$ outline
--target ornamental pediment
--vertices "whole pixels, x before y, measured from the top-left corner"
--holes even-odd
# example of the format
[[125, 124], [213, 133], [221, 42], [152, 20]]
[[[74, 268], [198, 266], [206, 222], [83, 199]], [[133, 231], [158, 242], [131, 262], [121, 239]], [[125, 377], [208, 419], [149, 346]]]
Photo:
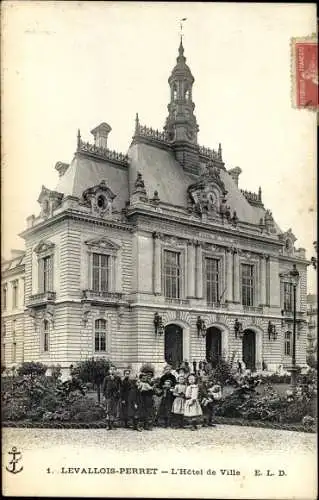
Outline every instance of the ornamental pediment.
[[37, 254], [44, 253], [54, 250], [53, 249], [55, 245], [54, 243], [48, 240], [41, 240], [36, 246], [33, 251]]
[[190, 185], [187, 190], [191, 207], [197, 212], [201, 214], [205, 212], [212, 215], [217, 214], [225, 214], [227, 209], [226, 204], [226, 197], [227, 192], [224, 184], [220, 177], [220, 169], [211, 163], [204, 166], [200, 177], [198, 181]]
[[82, 195], [82, 203], [86, 206], [91, 208], [92, 213], [102, 216], [112, 214], [112, 209], [113, 201], [116, 196], [112, 191], [106, 184], [106, 183], [103, 179], [99, 184], [91, 187], [85, 190]]
[[95, 238], [85, 241], [86, 245], [90, 247], [95, 247], [100, 249], [107, 250], [114, 252], [118, 250], [120, 246], [107, 238], [103, 237], [101, 238]]

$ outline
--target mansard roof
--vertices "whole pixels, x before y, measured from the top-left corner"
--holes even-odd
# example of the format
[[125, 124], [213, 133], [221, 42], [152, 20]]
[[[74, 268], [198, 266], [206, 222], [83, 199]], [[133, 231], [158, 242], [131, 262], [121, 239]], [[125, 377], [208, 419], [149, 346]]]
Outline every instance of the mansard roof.
[[121, 210], [124, 206], [129, 197], [128, 188], [128, 174], [127, 169], [119, 167], [109, 162], [92, 158], [88, 156], [80, 154], [76, 154], [68, 169], [62, 177], [60, 177], [56, 190], [64, 193], [65, 196], [72, 196], [81, 198], [84, 191], [91, 187], [99, 185], [103, 180], [116, 196], [114, 200], [114, 210]]
[[[134, 189], [134, 184], [138, 172], [140, 172], [144, 181], [147, 195], [150, 196], [157, 190], [161, 202], [186, 208], [187, 206], [187, 190], [189, 186], [198, 180], [197, 176], [185, 172], [181, 166], [175, 159], [172, 153], [161, 148], [143, 143], [133, 143], [128, 152], [129, 160], [129, 174], [130, 194]], [[259, 224], [261, 218], [264, 218], [265, 210], [262, 206], [252, 206], [235, 183], [230, 174], [225, 169], [220, 169], [220, 177], [225, 186], [227, 193], [227, 202], [231, 210], [235, 210], [240, 221], [255, 224]], [[277, 232], [281, 232], [279, 228], [275, 225]]]

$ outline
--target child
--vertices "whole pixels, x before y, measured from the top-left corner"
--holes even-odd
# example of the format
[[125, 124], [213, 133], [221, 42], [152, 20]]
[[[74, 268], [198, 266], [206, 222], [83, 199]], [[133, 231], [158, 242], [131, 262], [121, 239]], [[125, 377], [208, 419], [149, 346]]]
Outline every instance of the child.
[[200, 404], [198, 400], [198, 395], [199, 389], [197, 384], [197, 380], [195, 375], [191, 374], [188, 378], [188, 384], [186, 388], [185, 399], [184, 416], [186, 420], [190, 422], [192, 426], [192, 430], [197, 430], [197, 423], [198, 419], [202, 414], [202, 410]]
[[128, 402], [129, 394], [131, 387], [130, 372], [131, 371], [127, 369], [123, 372], [124, 377], [122, 381], [120, 393], [121, 397], [121, 417], [124, 423], [125, 428], [128, 428], [128, 419], [129, 421], [128, 412]]
[[140, 424], [140, 392], [138, 388], [138, 380], [136, 376], [131, 382], [129, 391], [128, 396], [128, 411], [127, 413], [128, 419], [133, 421], [133, 429], [138, 431], [142, 431], [142, 428]]
[[215, 401], [220, 400], [222, 396], [221, 387], [219, 384], [214, 384], [214, 381], [209, 381], [207, 387], [206, 394], [202, 401], [203, 412], [204, 418], [204, 426], [209, 426], [213, 427], [217, 426], [213, 423], [213, 419], [215, 411]]
[[185, 377], [183, 373], [178, 376], [178, 381], [173, 390], [173, 395], [175, 398], [173, 402], [172, 408], [172, 412], [175, 417], [175, 419], [179, 428], [183, 428], [184, 412], [185, 400], [186, 386]]
[[114, 422], [117, 417], [119, 408], [120, 399], [120, 395], [121, 381], [120, 377], [116, 375], [116, 370], [114, 366], [110, 366], [108, 374], [105, 376], [102, 387], [102, 391], [104, 395], [106, 403], [107, 418], [108, 424], [108, 429], [110, 430], [114, 428]]
[[139, 414], [140, 418], [145, 430], [152, 430], [153, 425], [154, 413], [154, 409], [153, 398], [154, 390], [153, 385], [151, 381], [151, 374], [141, 372], [137, 385], [139, 392]]
[[171, 414], [174, 397], [172, 391], [172, 384], [170, 379], [166, 379], [163, 385], [162, 391], [162, 397], [159, 408], [158, 414], [158, 418], [162, 418], [164, 421], [164, 425], [166, 428], [170, 426], [171, 422]]

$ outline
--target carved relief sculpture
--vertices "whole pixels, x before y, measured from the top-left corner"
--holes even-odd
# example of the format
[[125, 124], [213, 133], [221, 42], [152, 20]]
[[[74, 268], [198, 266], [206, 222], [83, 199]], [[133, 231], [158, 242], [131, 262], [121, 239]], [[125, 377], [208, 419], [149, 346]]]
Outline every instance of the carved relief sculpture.
[[112, 214], [113, 205], [113, 201], [116, 196], [106, 184], [103, 179], [100, 184], [89, 188], [83, 192], [82, 199], [82, 204], [90, 208], [92, 213], [92, 214], [101, 216], [102, 217]]

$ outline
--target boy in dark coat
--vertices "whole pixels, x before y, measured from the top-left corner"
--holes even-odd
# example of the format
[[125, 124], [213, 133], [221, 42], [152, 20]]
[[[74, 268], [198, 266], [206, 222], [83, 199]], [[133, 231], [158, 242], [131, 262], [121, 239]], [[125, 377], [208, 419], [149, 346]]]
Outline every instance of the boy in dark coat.
[[129, 377], [130, 375], [130, 370], [124, 370], [123, 376], [124, 374], [124, 376], [122, 380], [120, 392], [121, 406], [121, 419], [123, 420], [125, 429], [126, 428], [128, 428], [128, 423], [129, 417], [128, 413], [129, 397], [130, 389], [131, 391], [132, 382]]
[[128, 394], [128, 406], [127, 413], [128, 419], [133, 421], [133, 429], [138, 431], [142, 431], [142, 428], [140, 424], [140, 392], [138, 386], [138, 381], [136, 378], [131, 381], [130, 388]]
[[108, 423], [108, 429], [110, 430], [114, 428], [114, 421], [117, 417], [118, 413], [120, 398], [120, 394], [121, 382], [120, 377], [116, 375], [116, 371], [115, 367], [111, 366], [108, 373], [104, 379], [102, 387], [102, 391], [104, 395], [106, 404], [107, 417]]
[[139, 414], [140, 422], [143, 426], [145, 430], [152, 430], [153, 424], [154, 414], [154, 410], [153, 399], [154, 389], [153, 385], [151, 381], [151, 374], [141, 373], [137, 385], [139, 392]]
[[173, 406], [174, 396], [173, 396], [171, 380], [170, 379], [166, 379], [163, 386], [162, 391], [162, 397], [159, 408], [158, 414], [158, 418], [164, 419], [164, 425], [166, 428], [170, 426], [171, 422], [172, 406]]

